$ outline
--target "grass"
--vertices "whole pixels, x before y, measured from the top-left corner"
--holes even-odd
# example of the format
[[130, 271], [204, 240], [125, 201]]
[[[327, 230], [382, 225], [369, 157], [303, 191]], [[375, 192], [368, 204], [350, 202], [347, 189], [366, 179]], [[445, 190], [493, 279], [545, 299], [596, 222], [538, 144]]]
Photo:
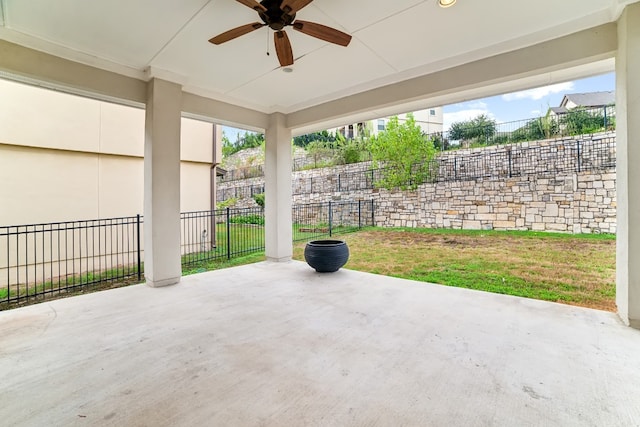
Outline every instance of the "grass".
[[183, 276], [201, 273], [214, 270], [249, 264], [259, 262], [265, 260], [264, 250], [243, 256], [231, 258], [229, 261], [226, 258], [210, 260], [211, 261], [205, 261], [185, 267], [183, 267], [182, 274]]
[[[349, 244], [351, 256], [346, 268], [420, 281], [538, 299], [615, 311], [615, 235], [572, 235], [547, 233], [417, 229], [370, 229], [359, 233], [342, 236]], [[303, 260], [304, 243], [295, 246], [294, 259]]]
[[[0, 288], [0, 310], [81, 294], [120, 287], [144, 282], [144, 278], [138, 282], [137, 277], [137, 266], [127, 265], [100, 271], [92, 271], [69, 275], [33, 284], [12, 285], [10, 290], [5, 287]], [[264, 260], [264, 226], [255, 223], [258, 216], [243, 216], [238, 218], [237, 222], [232, 223], [229, 228], [223, 223], [216, 225], [216, 237], [217, 247], [207, 251], [190, 253], [182, 256], [183, 275], [192, 274], [256, 262]], [[309, 232], [301, 231], [309, 226], [294, 224], [293, 229], [293, 238], [307, 241], [320, 236], [318, 232]], [[227, 259], [227, 236], [231, 244], [231, 259]], [[196, 243], [183, 249], [198, 250], [200, 246]], [[20, 298], [17, 302], [7, 302], [8, 295], [11, 299]], [[113, 279], [126, 275], [132, 276], [122, 279]]]
[[[348, 241], [351, 256], [346, 268], [407, 279], [525, 297], [615, 311], [615, 235], [576, 235], [530, 232], [477, 231], [433, 229], [394, 229], [368, 228], [358, 232], [333, 236]], [[243, 251], [247, 254], [226, 259], [226, 227], [218, 228], [218, 248], [209, 253], [194, 255], [216, 259], [191, 262], [183, 268], [183, 275], [193, 274], [257, 262], [264, 260], [263, 242], [264, 234], [261, 226], [235, 224], [229, 230], [233, 242], [244, 242], [231, 247], [234, 252]], [[300, 231], [310, 227], [294, 224], [293, 231], [295, 239], [302, 240], [294, 245], [294, 258], [302, 261], [305, 242], [317, 238], [328, 238], [317, 233]], [[138, 283], [134, 278], [126, 281], [92, 285], [46, 298], [51, 299]], [[0, 289], [0, 300], [6, 299], [7, 289]], [[47, 288], [55, 287], [57, 282], [38, 285]], [[99, 274], [110, 275], [116, 272], [101, 272], [90, 278], [95, 280]], [[74, 283], [79, 283], [79, 278], [66, 278]], [[0, 309], [15, 307], [4, 304], [0, 304]], [[40, 297], [27, 302], [42, 302]], [[183, 262], [193, 256], [185, 255]]]

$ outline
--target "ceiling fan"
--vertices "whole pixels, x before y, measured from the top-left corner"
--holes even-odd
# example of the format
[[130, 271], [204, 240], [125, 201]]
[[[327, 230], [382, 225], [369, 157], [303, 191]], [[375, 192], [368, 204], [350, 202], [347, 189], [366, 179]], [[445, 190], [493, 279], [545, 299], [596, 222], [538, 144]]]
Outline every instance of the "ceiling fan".
[[291, 26], [295, 30], [319, 39], [346, 47], [350, 43], [352, 36], [333, 28], [320, 24], [308, 21], [296, 20], [296, 13], [314, 0], [263, 0], [259, 3], [255, 0], [235, 0], [240, 3], [255, 10], [259, 15], [263, 22], [256, 22], [240, 26], [222, 33], [210, 39], [209, 42], [218, 45], [236, 38], [266, 26], [274, 30], [274, 41], [277, 55], [281, 66], [288, 66], [294, 64], [294, 59], [290, 41], [284, 29], [287, 26]]

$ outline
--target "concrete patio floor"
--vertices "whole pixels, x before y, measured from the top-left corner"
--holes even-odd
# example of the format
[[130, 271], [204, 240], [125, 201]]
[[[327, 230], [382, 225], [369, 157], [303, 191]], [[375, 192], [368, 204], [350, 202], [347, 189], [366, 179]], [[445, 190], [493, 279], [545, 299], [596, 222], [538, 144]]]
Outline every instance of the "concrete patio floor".
[[640, 426], [640, 331], [624, 327], [613, 313], [378, 276], [346, 270], [321, 276], [301, 262], [262, 263], [185, 277], [179, 285], [156, 289], [140, 285], [64, 299], [0, 313], [0, 424], [26, 426], [112, 425], [117, 426], [476, 426]]

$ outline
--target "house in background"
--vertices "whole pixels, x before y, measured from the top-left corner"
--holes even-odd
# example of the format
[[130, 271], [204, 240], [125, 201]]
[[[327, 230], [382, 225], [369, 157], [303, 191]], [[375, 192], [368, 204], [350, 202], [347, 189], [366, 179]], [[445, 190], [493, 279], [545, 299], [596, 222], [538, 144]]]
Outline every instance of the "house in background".
[[[375, 136], [380, 132], [385, 130], [390, 117], [386, 117], [373, 120], [342, 126], [328, 131], [342, 134], [345, 138], [350, 139], [366, 135], [371, 136]], [[434, 107], [413, 112], [414, 119], [416, 123], [422, 130], [426, 134], [437, 133], [443, 131], [443, 111], [442, 107]], [[401, 124], [407, 120], [408, 113], [398, 115], [398, 119]]]
[[603, 91], [599, 92], [565, 94], [559, 106], [557, 107], [551, 107], [551, 115], [560, 115], [565, 114], [570, 110], [579, 107], [591, 109], [602, 108], [613, 106], [615, 103], [615, 91]]

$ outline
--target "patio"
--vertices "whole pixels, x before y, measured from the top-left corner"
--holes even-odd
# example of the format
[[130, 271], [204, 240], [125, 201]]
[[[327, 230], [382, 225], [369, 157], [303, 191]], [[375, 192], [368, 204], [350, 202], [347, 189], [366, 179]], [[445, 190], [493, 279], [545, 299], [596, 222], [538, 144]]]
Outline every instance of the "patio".
[[[635, 77], [640, 71], [640, 0], [583, 0], [516, 2], [508, 0], [460, 1], [453, 7], [441, 8], [436, 0], [399, 0], [394, 2], [281, 0], [269, 2], [289, 19], [309, 20], [339, 29], [354, 38], [347, 48], [293, 30], [289, 32], [295, 51], [293, 67], [280, 66], [277, 55], [269, 55], [270, 38], [280, 36], [267, 27], [217, 47], [207, 41], [217, 34], [251, 24], [261, 6], [252, 0], [190, 0], [186, 2], [100, 2], [90, 7], [82, 0], [70, 0], [58, 5], [46, 0], [0, 0], [0, 77], [63, 92], [144, 109], [144, 258], [146, 284], [155, 288], [180, 283], [181, 119], [186, 117], [265, 133], [265, 253], [268, 261], [290, 261], [292, 254], [292, 220], [291, 141], [293, 136], [405, 112], [553, 84], [612, 71], [616, 71], [617, 308], [625, 325], [640, 329], [640, 264], [634, 261], [640, 257], [640, 169], [634, 167], [640, 159], [636, 142], [640, 134], [640, 84]], [[24, 144], [49, 148], [47, 135], [36, 135]], [[75, 117], [64, 118], [70, 127], [77, 126]], [[219, 147], [221, 140], [212, 134], [213, 144]], [[6, 125], [24, 127], [20, 120]], [[215, 155], [211, 165], [221, 162]]]
[[293, 261], [284, 263], [262, 263], [184, 277], [180, 285], [154, 289], [140, 285], [54, 301], [0, 313], [0, 382], [2, 386], [0, 416], [4, 425], [323, 425], [564, 425], [640, 425], [637, 385], [640, 381], [640, 331], [625, 326], [614, 313], [408, 281], [346, 270], [320, 276], [303, 263]]

